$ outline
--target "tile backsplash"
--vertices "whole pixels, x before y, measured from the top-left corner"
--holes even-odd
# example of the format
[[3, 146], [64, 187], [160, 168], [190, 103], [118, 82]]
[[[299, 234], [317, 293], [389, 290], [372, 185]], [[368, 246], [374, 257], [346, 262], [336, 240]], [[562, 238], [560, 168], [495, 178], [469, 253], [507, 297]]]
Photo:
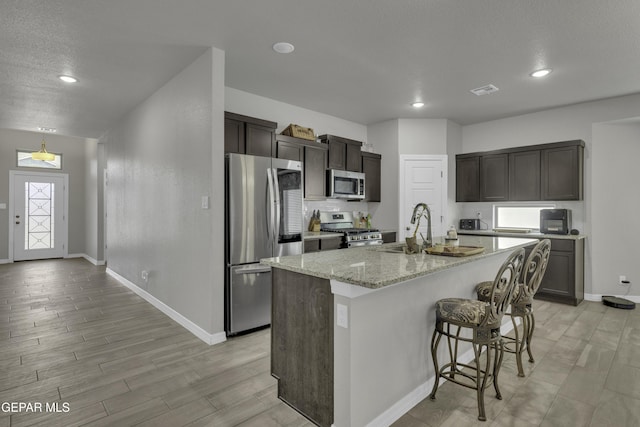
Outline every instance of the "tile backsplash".
[[305, 225], [308, 225], [312, 214], [314, 210], [318, 210], [322, 211], [331, 212], [347, 211], [353, 213], [362, 212], [366, 214], [369, 213], [369, 204], [366, 202], [348, 201], [336, 199], [325, 199], [327, 200], [311, 201], [304, 201], [304, 217]]

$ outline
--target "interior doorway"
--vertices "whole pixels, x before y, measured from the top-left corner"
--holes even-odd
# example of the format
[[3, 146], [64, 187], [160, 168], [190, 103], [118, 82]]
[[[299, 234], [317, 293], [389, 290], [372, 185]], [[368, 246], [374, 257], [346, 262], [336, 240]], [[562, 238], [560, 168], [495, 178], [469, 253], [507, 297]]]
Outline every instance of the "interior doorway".
[[10, 211], [9, 260], [18, 261], [65, 257], [68, 253], [67, 243], [68, 239], [67, 213], [68, 209], [68, 174], [27, 172], [23, 171], [10, 171]]
[[[447, 232], [445, 227], [446, 221], [445, 214], [447, 210], [447, 155], [400, 155], [400, 187], [399, 220], [400, 240], [404, 241], [405, 237], [412, 236], [415, 228], [410, 222], [414, 207], [419, 203], [426, 203], [431, 211], [432, 236], [442, 236]], [[417, 235], [420, 242], [420, 232], [427, 238], [427, 221], [422, 220]]]

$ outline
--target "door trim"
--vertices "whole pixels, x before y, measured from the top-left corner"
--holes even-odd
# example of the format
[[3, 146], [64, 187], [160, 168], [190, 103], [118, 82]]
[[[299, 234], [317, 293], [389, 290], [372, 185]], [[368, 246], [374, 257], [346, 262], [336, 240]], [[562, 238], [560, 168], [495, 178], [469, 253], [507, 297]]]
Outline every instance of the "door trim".
[[14, 193], [15, 178], [18, 176], [48, 177], [63, 178], [64, 182], [63, 203], [63, 220], [62, 231], [63, 257], [68, 258], [68, 199], [69, 177], [68, 173], [35, 172], [16, 170], [9, 170], [9, 223], [8, 262], [14, 263], [14, 242], [15, 214]]
[[399, 189], [398, 220], [398, 230], [399, 234], [397, 237], [398, 240], [403, 241], [404, 229], [407, 218], [402, 218], [402, 206], [404, 206], [405, 198], [405, 185], [404, 170], [405, 162], [409, 160], [423, 160], [440, 161], [443, 174], [442, 189], [441, 194], [442, 200], [441, 200], [443, 212], [443, 224], [447, 224], [448, 216], [448, 155], [400, 155], [399, 160], [399, 168], [398, 172], [399, 176]]

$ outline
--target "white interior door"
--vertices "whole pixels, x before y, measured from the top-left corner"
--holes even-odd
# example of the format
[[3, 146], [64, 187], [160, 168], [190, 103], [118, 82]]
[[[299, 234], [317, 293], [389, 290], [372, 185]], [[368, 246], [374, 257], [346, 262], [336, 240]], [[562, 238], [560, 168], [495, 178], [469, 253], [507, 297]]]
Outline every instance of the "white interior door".
[[[402, 155], [400, 159], [400, 192], [399, 227], [403, 238], [413, 235], [415, 224], [410, 223], [414, 207], [419, 203], [426, 203], [431, 211], [432, 237], [441, 236], [446, 234], [445, 219], [447, 196], [447, 156]], [[417, 237], [420, 242], [420, 233], [427, 237], [427, 221], [424, 217], [420, 223]]]
[[66, 185], [68, 178], [65, 174], [31, 174], [12, 171], [11, 177], [12, 185], [12, 215], [11, 219], [13, 227], [12, 240], [13, 260], [17, 261], [64, 257], [66, 253], [67, 230], [66, 223]]

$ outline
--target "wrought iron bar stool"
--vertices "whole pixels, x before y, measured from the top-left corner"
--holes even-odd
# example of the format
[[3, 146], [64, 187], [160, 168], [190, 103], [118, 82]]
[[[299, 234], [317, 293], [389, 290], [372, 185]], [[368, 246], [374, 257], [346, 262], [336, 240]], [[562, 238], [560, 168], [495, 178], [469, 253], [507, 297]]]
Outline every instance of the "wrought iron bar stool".
[[[525, 377], [522, 362], [522, 357], [525, 347], [529, 356], [529, 362], [533, 363], [534, 359], [531, 349], [531, 341], [535, 327], [535, 320], [532, 305], [534, 296], [538, 289], [546, 271], [550, 253], [551, 243], [549, 239], [544, 239], [537, 244], [528, 256], [517, 285], [509, 310], [506, 314], [511, 316], [515, 334], [515, 338], [505, 337], [505, 351], [516, 354], [516, 359], [519, 377]], [[493, 282], [481, 282], [476, 288], [478, 299], [482, 301], [489, 301]], [[520, 318], [522, 326], [522, 337], [519, 336], [516, 318]]]
[[[480, 421], [486, 421], [484, 402], [484, 390], [493, 384], [498, 399], [502, 398], [498, 384], [498, 376], [503, 357], [503, 343], [500, 331], [503, 315], [509, 305], [522, 268], [525, 251], [521, 248], [511, 253], [500, 268], [493, 282], [488, 301], [457, 298], [442, 299], [436, 302], [436, 324], [431, 343], [431, 350], [436, 376], [430, 399], [435, 400], [441, 377], [460, 385], [476, 390]], [[457, 362], [460, 341], [471, 343], [474, 355], [474, 365]], [[450, 362], [439, 367], [437, 352], [440, 341], [444, 335], [447, 339]], [[486, 361], [483, 368], [480, 358], [482, 351], [486, 346]], [[470, 337], [460, 335], [464, 331], [471, 332]]]

